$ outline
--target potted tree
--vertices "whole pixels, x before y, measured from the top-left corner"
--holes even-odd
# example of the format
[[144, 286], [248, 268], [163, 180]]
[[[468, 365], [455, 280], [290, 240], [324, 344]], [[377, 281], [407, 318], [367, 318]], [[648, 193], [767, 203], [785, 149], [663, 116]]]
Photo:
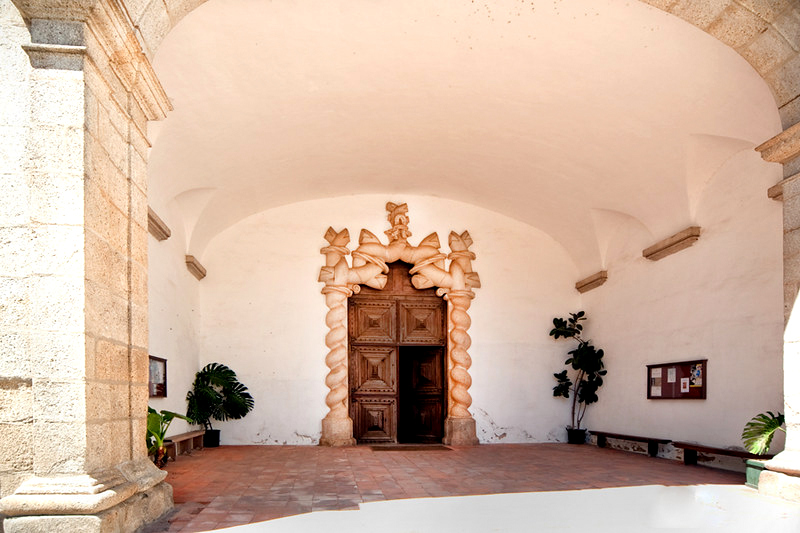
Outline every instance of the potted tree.
[[191, 419], [181, 414], [166, 410], [158, 411], [148, 406], [146, 443], [147, 443], [148, 454], [153, 457], [153, 461], [157, 467], [162, 468], [166, 465], [167, 459], [166, 447], [164, 446], [166, 433], [171, 423], [174, 418], [181, 418], [188, 421], [189, 423], [193, 423]]
[[[769, 411], [755, 416], [745, 425], [741, 436], [746, 450], [757, 455], [765, 455], [769, 450], [773, 438], [777, 431], [784, 431], [785, 418], [783, 413], [774, 413]], [[757, 489], [760, 474], [765, 468], [765, 461], [756, 459], [747, 459], [746, 464], [746, 485]]]
[[210, 363], [196, 373], [192, 389], [188, 393], [186, 399], [188, 404], [187, 416], [205, 427], [204, 447], [214, 447], [219, 446], [220, 430], [212, 429], [211, 419], [222, 421], [242, 418], [254, 408], [254, 401], [246, 386], [239, 382], [236, 373], [225, 365], [218, 363]]
[[553, 388], [553, 397], [572, 398], [571, 413], [571, 425], [567, 427], [568, 442], [574, 444], [581, 444], [585, 442], [586, 430], [581, 425], [587, 406], [598, 401], [597, 390], [603, 385], [603, 377], [607, 374], [602, 360], [604, 351], [593, 346], [589, 340], [584, 340], [581, 336], [583, 329], [582, 321], [586, 320], [585, 311], [580, 311], [576, 313], [570, 313], [569, 319], [553, 318], [553, 328], [549, 334], [557, 340], [562, 337], [576, 340], [578, 344], [574, 349], [568, 352], [569, 358], [564, 362], [574, 371], [571, 377], [566, 369], [553, 375], [559, 383]]

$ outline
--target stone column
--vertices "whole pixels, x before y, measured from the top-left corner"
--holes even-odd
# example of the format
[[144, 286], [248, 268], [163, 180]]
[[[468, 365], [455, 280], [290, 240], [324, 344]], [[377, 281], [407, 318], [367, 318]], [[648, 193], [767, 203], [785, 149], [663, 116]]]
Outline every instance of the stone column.
[[449, 349], [448, 368], [449, 372], [448, 409], [448, 415], [445, 421], [445, 435], [443, 442], [447, 445], [473, 445], [478, 444], [475, 421], [468, 410], [473, 400], [468, 391], [472, 381], [468, 371], [471, 365], [471, 359], [468, 352], [471, 343], [471, 339], [467, 331], [471, 323], [468, 312], [471, 302], [475, 295], [472, 290], [449, 290], [445, 297], [448, 302], [449, 322]]
[[765, 160], [783, 164], [785, 178], [777, 187], [770, 190], [770, 196], [783, 199], [784, 262], [784, 315], [785, 319], [784, 342], [784, 411], [786, 422], [786, 434], [785, 449], [767, 464], [759, 479], [759, 492], [800, 502], [800, 380], [800, 306], [798, 302], [798, 290], [800, 286], [800, 172], [800, 124], [797, 124], [757, 148]]
[[10, 387], [2, 387], [2, 407], [9, 405], [15, 414], [13, 439], [2, 427], [1, 467], [16, 459], [13, 477], [0, 473], [0, 509], [5, 533], [29, 531], [131, 531], [171, 509], [171, 487], [163, 482], [165, 475], [148, 460], [144, 443], [147, 402], [147, 277], [146, 120], [162, 117], [168, 104], [117, 2], [99, 2], [52, 3], [59, 19], [46, 18], [48, 2], [37, 2], [36, 16], [30, 17], [30, 43], [23, 45], [29, 60], [29, 127], [19, 176], [27, 189], [27, 215], [20, 218], [17, 231], [8, 234], [7, 241], [18, 252], [6, 262], [16, 272], [4, 278], [3, 293], [4, 317], [14, 316], [16, 322], [0, 333], [18, 339], [14, 355], [24, 369]]

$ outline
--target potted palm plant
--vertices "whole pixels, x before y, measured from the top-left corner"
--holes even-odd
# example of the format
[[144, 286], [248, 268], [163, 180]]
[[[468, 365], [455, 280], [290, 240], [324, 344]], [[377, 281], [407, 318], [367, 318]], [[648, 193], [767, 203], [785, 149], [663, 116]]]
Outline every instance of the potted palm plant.
[[166, 433], [171, 423], [174, 418], [180, 418], [186, 420], [190, 423], [193, 423], [191, 419], [181, 414], [166, 410], [158, 411], [148, 406], [146, 444], [147, 442], [148, 455], [153, 456], [153, 461], [160, 469], [166, 465], [167, 459], [166, 447], [164, 446]]
[[220, 430], [212, 428], [211, 419], [222, 421], [242, 418], [254, 408], [254, 401], [246, 386], [239, 382], [236, 373], [227, 366], [219, 363], [210, 363], [196, 373], [192, 389], [188, 393], [186, 399], [188, 404], [187, 416], [205, 427], [204, 442], [204, 447], [214, 447], [219, 446]]
[[[746, 450], [757, 455], [765, 455], [769, 450], [773, 438], [778, 430], [784, 431], [785, 418], [782, 413], [774, 413], [769, 411], [755, 416], [745, 425], [741, 436]], [[756, 459], [747, 459], [746, 464], [746, 485], [757, 489], [760, 474], [765, 468], [765, 461]]]
[[565, 363], [574, 371], [571, 377], [566, 369], [554, 375], [558, 383], [553, 389], [553, 397], [571, 398], [571, 425], [567, 427], [568, 442], [574, 444], [581, 444], [585, 442], [586, 430], [581, 425], [587, 406], [598, 401], [597, 390], [603, 385], [603, 377], [607, 372], [604, 368], [603, 359], [604, 351], [593, 346], [589, 340], [584, 340], [581, 336], [583, 329], [582, 321], [586, 320], [585, 311], [580, 311], [576, 313], [570, 313], [569, 319], [553, 318], [553, 328], [549, 334], [557, 340], [561, 337], [574, 339], [579, 343], [574, 349], [568, 352], [569, 356]]

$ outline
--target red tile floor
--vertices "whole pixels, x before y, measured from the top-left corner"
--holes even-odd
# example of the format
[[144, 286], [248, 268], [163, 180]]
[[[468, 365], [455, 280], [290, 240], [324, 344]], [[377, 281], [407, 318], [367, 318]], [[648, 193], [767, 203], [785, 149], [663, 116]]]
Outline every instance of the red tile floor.
[[499, 444], [416, 451], [374, 451], [369, 447], [332, 448], [313, 446], [226, 446], [198, 451], [167, 464], [168, 481], [174, 488], [175, 512], [166, 519], [147, 528], [148, 533], [205, 531], [322, 510], [355, 509], [362, 502], [409, 498], [472, 495], [651, 485], [744, 484], [744, 474], [698, 466], [686, 466], [678, 462], [622, 451], [564, 444]]

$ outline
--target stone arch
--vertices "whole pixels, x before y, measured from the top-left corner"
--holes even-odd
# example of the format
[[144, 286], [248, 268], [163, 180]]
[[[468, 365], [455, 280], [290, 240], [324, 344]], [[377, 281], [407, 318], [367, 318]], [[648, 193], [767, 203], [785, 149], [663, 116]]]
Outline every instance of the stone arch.
[[[723, 0], [715, 2], [686, 2], [682, 0], [638, 0], [648, 5], [680, 18], [705, 32], [727, 45], [748, 61], [771, 88], [785, 128], [800, 121], [800, 77], [795, 74], [800, 71], [800, 6], [791, 0]], [[160, 44], [169, 32], [180, 20], [208, 0], [146, 0], [135, 2], [125, 2], [132, 26], [145, 55], [152, 60]], [[27, 7], [34, 0], [18, 0], [19, 4]], [[34, 2], [40, 6], [51, 2]]]
[[[471, 263], [476, 255], [469, 250], [472, 240], [467, 230], [460, 234], [451, 231], [448, 239], [451, 252], [447, 254], [441, 253], [438, 235], [433, 233], [424, 238], [418, 246], [408, 244], [408, 205], [389, 202], [386, 207], [391, 228], [385, 232], [389, 238], [389, 244], [384, 244], [370, 231], [362, 229], [359, 238], [359, 247], [352, 252], [352, 267], [347, 262], [349, 235], [347, 228], [337, 232], [330, 227], [324, 236], [329, 245], [321, 249], [327, 264], [320, 269], [319, 281], [325, 283], [322, 292], [329, 310], [325, 321], [330, 331], [325, 338], [329, 351], [326, 357], [326, 364], [330, 370], [326, 378], [326, 384], [330, 390], [326, 398], [329, 412], [322, 421], [321, 445], [338, 446], [354, 444], [352, 420], [349, 416], [347, 407], [348, 395], [346, 301], [349, 296], [360, 291], [361, 284], [380, 290], [387, 284], [388, 264], [399, 260], [413, 265], [410, 271], [412, 284], [418, 289], [437, 287], [436, 295], [443, 296], [448, 301], [447, 328], [449, 341], [447, 353], [448, 383], [447, 401], [448, 415], [445, 421], [445, 444], [477, 444], [475, 422], [468, 409], [472, 401], [468, 391], [471, 384], [469, 372], [471, 361], [468, 351], [471, 341], [467, 331], [470, 325], [469, 306], [475, 295], [472, 289], [480, 287], [479, 273], [473, 271]], [[450, 260], [448, 269], [445, 261]]]

